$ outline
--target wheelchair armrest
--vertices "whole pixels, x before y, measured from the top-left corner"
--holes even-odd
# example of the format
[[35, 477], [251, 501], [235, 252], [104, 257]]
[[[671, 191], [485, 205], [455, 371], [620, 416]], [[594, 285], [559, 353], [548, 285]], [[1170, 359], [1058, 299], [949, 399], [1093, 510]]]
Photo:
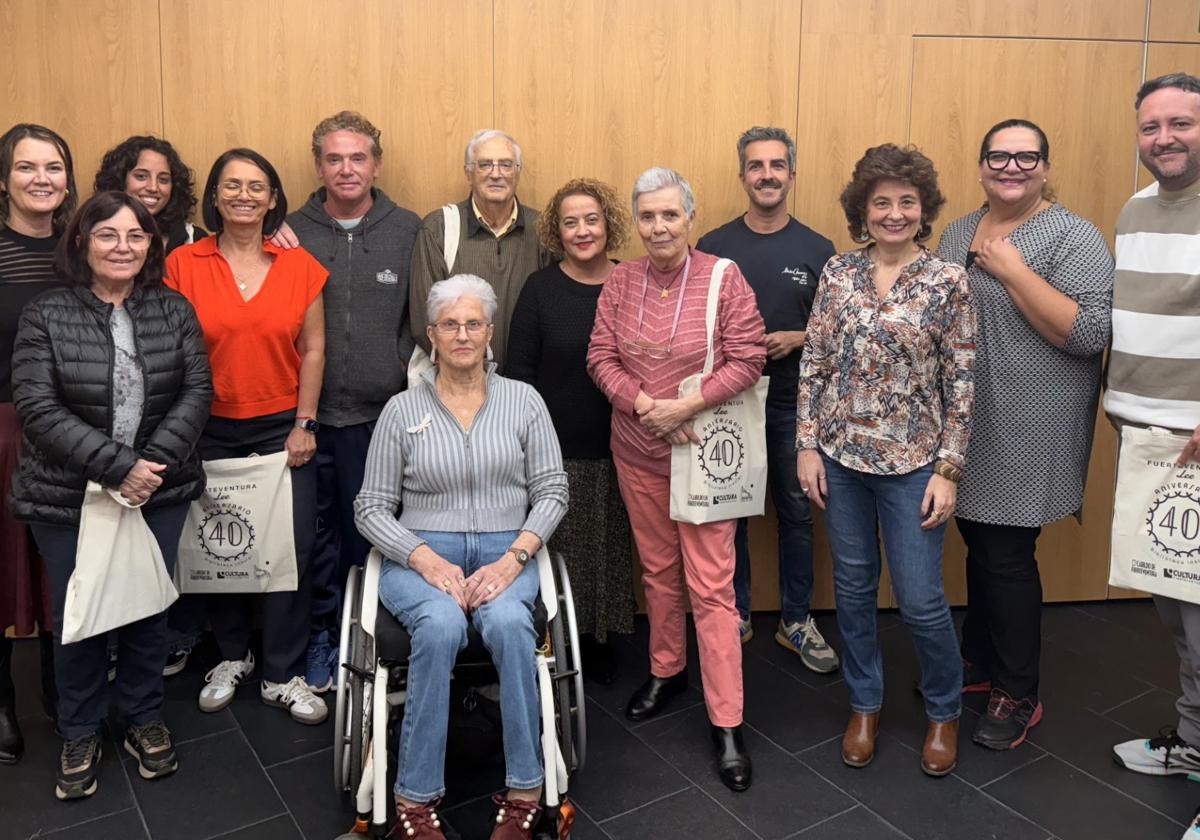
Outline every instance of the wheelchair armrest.
[[360, 623], [363, 630], [374, 639], [377, 613], [379, 606], [378, 589], [383, 560], [383, 554], [376, 548], [372, 548], [368, 555], [363, 573], [361, 611]]
[[547, 613], [547, 621], [552, 620], [557, 616], [558, 608], [557, 586], [555, 580], [554, 565], [547, 547], [543, 545], [535, 555], [538, 567], [541, 598]]

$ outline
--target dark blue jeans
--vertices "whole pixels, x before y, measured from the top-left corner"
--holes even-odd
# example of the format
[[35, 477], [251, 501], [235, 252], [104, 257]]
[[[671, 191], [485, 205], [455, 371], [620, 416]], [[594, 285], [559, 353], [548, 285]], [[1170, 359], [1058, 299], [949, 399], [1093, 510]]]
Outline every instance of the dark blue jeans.
[[323, 630], [334, 637], [339, 633], [341, 605], [346, 577], [351, 566], [363, 564], [370, 549], [369, 543], [359, 534], [354, 521], [353, 503], [362, 485], [366, 457], [375, 423], [369, 422], [345, 427], [322, 427], [317, 436], [317, 529], [311, 563], [312, 573], [312, 632], [314, 636]]
[[[778, 562], [781, 617], [785, 623], [800, 622], [808, 616], [814, 582], [813, 561], [813, 523], [808, 500], [800, 488], [796, 462], [796, 422], [794, 409], [774, 407], [768, 404], [766, 408], [766, 436], [769, 482], [778, 522]], [[748, 545], [748, 519], [739, 519], [735, 535], [736, 563], [734, 581], [736, 606], [743, 620], [751, 614], [751, 564]]]
[[[78, 738], [98, 731], [108, 712], [108, 634], [102, 634], [67, 645], [60, 643], [67, 585], [75, 566], [78, 527], [33, 522], [31, 528], [47, 569], [54, 613], [54, 667], [58, 690], [58, 723], [63, 736], [68, 739]], [[163, 668], [167, 657], [166, 612], [118, 628], [115, 632], [118, 655], [115, 689], [119, 715], [127, 724], [140, 725], [160, 719], [163, 700]], [[143, 515], [160, 548], [168, 574], [173, 574], [179, 540], [188, 508], [187, 503], [144, 509]]]
[[837, 617], [843, 641], [843, 670], [853, 711], [865, 713], [877, 712], [882, 706], [884, 681], [876, 623], [880, 569], [879, 535], [882, 531], [894, 593], [904, 621], [913, 637], [922, 671], [922, 689], [928, 719], [940, 723], [960, 717], [962, 669], [957, 638], [942, 583], [942, 558], [945, 524], [929, 530], [922, 529], [921, 501], [932, 473], [932, 463], [904, 475], [880, 475], [856, 471], [822, 455], [827, 477], [828, 494], [825, 521], [832, 551]]

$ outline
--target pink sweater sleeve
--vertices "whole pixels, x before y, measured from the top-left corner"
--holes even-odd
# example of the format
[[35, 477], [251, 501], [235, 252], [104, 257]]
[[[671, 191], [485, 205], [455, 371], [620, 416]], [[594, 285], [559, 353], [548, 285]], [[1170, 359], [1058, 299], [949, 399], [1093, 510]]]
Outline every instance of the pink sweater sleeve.
[[764, 324], [754, 294], [735, 263], [725, 269], [720, 292], [717, 322], [719, 342], [717, 346], [719, 357], [714, 360], [714, 371], [701, 383], [701, 393], [706, 404], [710, 406], [730, 398], [752, 386], [761, 375], [766, 359]]
[[587, 355], [587, 370], [597, 386], [619, 412], [633, 414], [635, 401], [642, 384], [627, 372], [621, 360], [618, 336], [618, 325], [620, 317], [620, 304], [626, 294], [628, 274], [619, 265], [605, 285], [598, 300], [597, 309]]

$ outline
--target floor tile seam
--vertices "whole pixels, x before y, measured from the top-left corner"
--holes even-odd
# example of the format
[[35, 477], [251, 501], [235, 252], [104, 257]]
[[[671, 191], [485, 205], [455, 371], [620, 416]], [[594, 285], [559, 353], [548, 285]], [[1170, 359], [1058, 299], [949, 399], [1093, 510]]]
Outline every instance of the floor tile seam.
[[1156, 690], [1156, 686], [1151, 686], [1141, 693], [1132, 698], [1118, 703], [1099, 713], [1101, 715], [1107, 717], [1109, 713], [1114, 711], [1124, 706], [1134, 702], [1152, 693]]
[[851, 793], [833, 780], [823, 775], [820, 770], [797, 755], [797, 760], [812, 772], [840, 793], [856, 803], [867, 812], [898, 832], [906, 840], [916, 840], [912, 836], [886, 818], [861, 799]]
[[983, 790], [993, 784], [997, 783], [1022, 770], [1044, 759], [1051, 754], [1040, 747], [1038, 748], [1043, 750], [1041, 753], [1032, 759], [1024, 762], [997, 777], [979, 785], [975, 785], [978, 789]]
[[1083, 768], [1055, 753], [1047, 751], [1048, 755], [1106, 788], [1118, 794], [1133, 803], [1143, 808], [1167, 819], [1178, 826], [1185, 826], [1186, 824], [1127, 793], [1120, 788], [1104, 780]]
[[643, 809], [659, 803], [686, 791], [696, 785], [689, 783], [688, 785], [660, 796], [629, 809], [598, 821], [593, 820], [597, 825], [602, 826], [605, 824], [624, 817]]
[[835, 814], [829, 816], [811, 825], [785, 836], [780, 840], [792, 840], [799, 837], [808, 832], [812, 831], [829, 822], [837, 819], [849, 813], [862, 807], [856, 800], [855, 804]]
[[214, 737], [231, 733], [239, 729], [236, 724], [227, 728], [207, 733], [183, 740], [175, 740], [174, 744], [176, 747], [184, 745], [194, 744]]
[[300, 827], [298, 821], [292, 812], [290, 806], [281, 794], [275, 781], [263, 765], [261, 760], [245, 733], [239, 725], [237, 730], [242, 739], [274, 792], [278, 800], [293, 823], [301, 837], [308, 837]]
[[[659, 714], [645, 720], [637, 722], [632, 722], [625, 718], [624, 728], [631, 733], [635, 733], [639, 730], [654, 722], [667, 719], [692, 710], [704, 704], [703, 698], [700, 699], [690, 704], [665, 713]], [[614, 712], [609, 714], [620, 724], [622, 723], [622, 718], [617, 716]]]
[[121, 771], [121, 775], [125, 778], [126, 784], [130, 797], [146, 836], [149, 840], [153, 840], [153, 835], [150, 831], [145, 815], [142, 809], [141, 804], [133, 788], [132, 780], [126, 767], [124, 762], [120, 760], [122, 753], [118, 753], [118, 765]]
[[[285, 815], [289, 815], [286, 810], [244, 825], [235, 827], [222, 832], [208, 836], [202, 840], [218, 840], [218, 838], [227, 837], [235, 833], [264, 824]], [[302, 837], [306, 836], [297, 825], [297, 829]]]
[[607, 840], [612, 840], [612, 836], [608, 833], [592, 815], [576, 801], [572, 799], [571, 801], [575, 809], [589, 819], [593, 824]]
[[[771, 666], [774, 670], [799, 684], [816, 691], [822, 691], [826, 686], [818, 688], [810, 686], [789, 670], [778, 664], [759, 652], [754, 650], [744, 650], [744, 652], [766, 664]], [[830, 681], [830, 685], [843, 680], [840, 676], [834, 681]]]
[[1050, 828], [1034, 820], [1029, 816], [1022, 813], [1006, 803], [994, 796], [988, 791], [983, 789], [968, 782], [955, 775], [954, 778], [959, 779], [976, 791], [985, 798], [991, 800], [993, 803], [1035, 827], [1050, 834], [1054, 833]]
[[[108, 813], [91, 817], [76, 823], [71, 824], [54, 828], [47, 832], [43, 833], [42, 829], [37, 829], [33, 834], [29, 835], [29, 840], [34, 840], [57, 833], [74, 830], [95, 822], [112, 817], [124, 814], [130, 811], [137, 811], [136, 798], [134, 798], [134, 805]], [[147, 837], [151, 836], [147, 830]], [[145, 823], [143, 819], [143, 826], [145, 829]]]
[[438, 809], [448, 814], [472, 804], [481, 801], [505, 790], [501, 787], [483, 794], [459, 801], [448, 807], [441, 807]]
[[325, 746], [312, 751], [275, 762], [271, 764], [266, 764], [262, 765], [265, 770], [269, 771], [292, 763], [311, 758], [314, 756], [327, 751], [332, 753], [334, 746]]
[[[789, 752], [789, 754], [798, 759], [802, 753], [817, 749], [825, 745], [834, 741], [840, 740], [845, 736], [840, 733], [831, 736], [817, 743], [803, 748], [799, 750]], [[755, 729], [763, 737], [770, 741], [772, 739]]]

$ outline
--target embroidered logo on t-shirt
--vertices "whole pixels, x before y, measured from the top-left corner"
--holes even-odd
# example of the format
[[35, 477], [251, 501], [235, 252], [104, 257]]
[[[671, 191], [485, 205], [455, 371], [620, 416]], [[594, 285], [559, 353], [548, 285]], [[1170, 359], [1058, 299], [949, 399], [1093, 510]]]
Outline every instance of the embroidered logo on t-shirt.
[[809, 276], [807, 271], [801, 268], [784, 267], [782, 270], [783, 275], [789, 277], [797, 284], [803, 286], [807, 286]]
[[398, 275], [389, 269], [386, 269], [376, 274], [376, 279], [378, 283], [389, 285], [394, 285], [398, 283]]

